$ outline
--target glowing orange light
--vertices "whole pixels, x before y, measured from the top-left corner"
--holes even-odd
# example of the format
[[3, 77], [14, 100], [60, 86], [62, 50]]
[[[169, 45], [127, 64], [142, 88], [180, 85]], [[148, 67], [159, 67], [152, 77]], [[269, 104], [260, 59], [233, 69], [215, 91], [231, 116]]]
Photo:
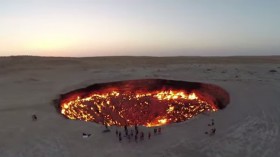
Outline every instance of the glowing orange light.
[[150, 127], [166, 125], [172, 123], [181, 122], [190, 119], [203, 112], [216, 111], [219, 109], [223, 109], [229, 102], [229, 94], [221, 88], [214, 85], [190, 82], [156, 79], [145, 79], [141, 80], [132, 80], [97, 84], [67, 93], [61, 96], [59, 103], [59, 110], [66, 118], [94, 122], [110, 126], [114, 125], [119, 126], [125, 126], [140, 125]]
[[[195, 93], [188, 93], [181, 91], [170, 90], [168, 91], [157, 91], [142, 93], [113, 91], [104, 93], [93, 93], [85, 97], [78, 96], [74, 99], [65, 100], [61, 105], [61, 113], [70, 119], [76, 119], [88, 121], [93, 121], [111, 126], [112, 125], [141, 125], [149, 127], [164, 125], [171, 122], [177, 122], [185, 120], [205, 111], [216, 111], [217, 109], [214, 104], [210, 104], [204, 100], [199, 98]], [[159, 118], [164, 117], [166, 118]]]

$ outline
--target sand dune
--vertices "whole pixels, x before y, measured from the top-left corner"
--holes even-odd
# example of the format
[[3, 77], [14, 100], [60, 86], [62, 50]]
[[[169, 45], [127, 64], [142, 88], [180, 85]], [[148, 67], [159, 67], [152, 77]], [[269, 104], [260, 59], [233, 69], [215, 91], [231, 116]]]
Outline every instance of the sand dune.
[[[110, 57], [76, 58], [30, 57], [0, 57], [0, 157], [77, 157], [107, 156], [122, 157], [127, 156], [132, 157], [136, 156], [183, 157], [187, 156], [198, 157], [231, 157], [240, 156], [265, 157], [280, 156], [280, 138], [279, 134], [280, 124], [280, 56], [260, 57]], [[96, 83], [124, 80], [139, 79], [144, 78], [156, 78], [189, 81], [211, 83], [224, 88], [230, 93], [231, 103], [223, 110], [207, 115], [201, 115], [185, 122], [170, 125], [163, 127], [163, 133], [137, 144], [125, 142], [119, 143], [114, 133], [115, 127], [112, 133], [102, 133], [103, 126], [93, 123], [69, 120], [59, 114], [53, 104], [53, 100], [58, 98], [60, 94]], [[209, 136], [203, 133], [210, 129], [207, 125], [212, 118], [216, 120], [217, 135]], [[81, 138], [83, 132], [92, 133], [90, 137], [86, 139]], [[38, 120], [34, 123], [31, 118], [32, 113], [38, 115]]]

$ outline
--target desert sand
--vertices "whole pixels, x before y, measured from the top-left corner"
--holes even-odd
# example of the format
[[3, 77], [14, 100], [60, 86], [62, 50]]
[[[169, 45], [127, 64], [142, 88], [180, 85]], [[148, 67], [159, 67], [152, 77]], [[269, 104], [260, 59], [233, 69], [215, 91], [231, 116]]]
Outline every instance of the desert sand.
[[[18, 57], [0, 57], [0, 157], [99, 157], [103, 156], [110, 157], [184, 157], [188, 156], [195, 157], [234, 157], [238, 156], [249, 157], [275, 157], [280, 156], [280, 137], [279, 133], [280, 125], [280, 57], [275, 56], [267, 57], [108, 57], [74, 58], [34, 57], [20, 56]], [[137, 143], [124, 141], [119, 143], [115, 134], [115, 127], [111, 127], [112, 133], [102, 133], [104, 126], [94, 123], [67, 119], [58, 112], [53, 102], [61, 94], [96, 83], [110, 82], [114, 81], [138, 79], [155, 78], [188, 81], [210, 83], [220, 86], [229, 92], [231, 101], [225, 109], [208, 114], [202, 114], [190, 120], [184, 122], [171, 124], [163, 127], [161, 135], [153, 136], [151, 140], [147, 140]], [[208, 124], [212, 118], [215, 119], [216, 134], [212, 136], [205, 135], [204, 132], [209, 130]], [[82, 138], [82, 132], [93, 134], [88, 138]], [[32, 121], [32, 114], [38, 115], [38, 121]]]

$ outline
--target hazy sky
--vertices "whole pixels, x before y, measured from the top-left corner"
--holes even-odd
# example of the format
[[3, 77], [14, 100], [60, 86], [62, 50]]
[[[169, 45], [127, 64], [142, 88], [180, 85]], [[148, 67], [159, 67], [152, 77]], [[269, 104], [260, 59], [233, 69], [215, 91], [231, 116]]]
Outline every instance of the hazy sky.
[[15, 55], [71, 56], [95, 56], [118, 55], [150, 55], [155, 56], [188, 55], [280, 55], [280, 0], [0, 0], [0, 56]]

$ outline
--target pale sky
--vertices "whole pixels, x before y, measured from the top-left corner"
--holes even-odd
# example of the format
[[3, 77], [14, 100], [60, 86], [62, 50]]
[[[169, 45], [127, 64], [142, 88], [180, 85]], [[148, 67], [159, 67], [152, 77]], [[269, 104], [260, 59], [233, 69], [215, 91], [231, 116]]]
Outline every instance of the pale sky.
[[280, 0], [0, 0], [0, 56], [19, 55], [62, 56], [72, 56], [76, 57], [89, 56], [114, 56], [118, 55], [149, 56], [215, 56], [220, 55], [224, 56], [233, 55], [280, 55]]

